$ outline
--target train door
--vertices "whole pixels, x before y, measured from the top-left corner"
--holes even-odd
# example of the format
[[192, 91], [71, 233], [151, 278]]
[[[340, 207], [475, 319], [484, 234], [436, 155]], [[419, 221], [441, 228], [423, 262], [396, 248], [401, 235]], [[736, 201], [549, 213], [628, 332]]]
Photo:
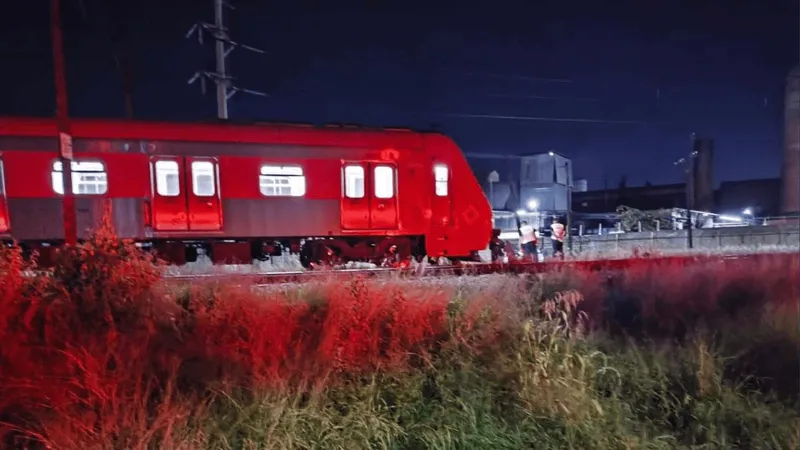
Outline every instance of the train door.
[[380, 230], [398, 228], [397, 207], [396, 168], [393, 164], [377, 163], [346, 163], [343, 168], [342, 176], [343, 188], [341, 215], [342, 228], [350, 230], [364, 230], [373, 229]]
[[433, 181], [434, 179], [432, 202], [431, 206], [432, 210], [432, 226], [437, 227], [444, 227], [452, 225], [452, 208], [450, 194], [450, 172], [447, 165], [440, 163], [436, 163], [433, 167]]
[[190, 189], [186, 189], [188, 193], [188, 205], [189, 230], [201, 230], [210, 231], [222, 229], [222, 213], [218, 185], [218, 165], [215, 160], [206, 158], [192, 158], [187, 160], [187, 179], [191, 179]]
[[154, 230], [163, 231], [220, 230], [222, 226], [218, 184], [218, 166], [215, 160], [198, 158], [166, 157], [157, 157], [152, 160], [152, 169], [154, 181], [152, 216]]
[[372, 174], [372, 192], [370, 215], [370, 224], [372, 229], [396, 229], [398, 224], [397, 211], [396, 166], [389, 164], [371, 164]]
[[10, 229], [10, 224], [8, 212], [7, 201], [5, 191], [4, 172], [4, 168], [2, 159], [0, 159], [0, 233], [7, 233]]
[[369, 215], [369, 210], [370, 206], [366, 188], [367, 165], [359, 163], [348, 163], [344, 165], [342, 173], [343, 181], [343, 190], [341, 210], [341, 224], [343, 229], [354, 230], [368, 229], [370, 221]]
[[184, 158], [165, 158], [159, 157], [153, 159], [151, 164], [153, 176], [152, 209], [152, 220], [154, 229], [161, 231], [179, 231], [188, 230], [187, 198], [185, 190]]

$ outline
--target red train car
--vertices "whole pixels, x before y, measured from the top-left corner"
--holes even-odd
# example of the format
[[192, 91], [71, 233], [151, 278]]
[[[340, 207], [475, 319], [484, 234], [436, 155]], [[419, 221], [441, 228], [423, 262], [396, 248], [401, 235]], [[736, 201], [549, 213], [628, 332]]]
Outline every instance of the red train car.
[[[422, 133], [401, 129], [367, 129], [329, 126], [160, 123], [80, 119], [70, 123], [73, 137], [72, 185], [76, 203], [79, 239], [97, 225], [104, 214], [110, 214], [118, 233], [157, 250], [164, 257], [176, 264], [196, 260], [199, 248], [216, 263], [262, 259], [287, 251], [298, 253], [305, 267], [316, 261], [377, 261], [389, 254], [405, 257], [443, 257], [468, 260], [487, 247], [492, 231], [492, 211], [463, 154], [452, 140], [438, 133]], [[63, 175], [58, 156], [57, 124], [53, 119], [0, 118], [0, 233], [40, 252], [63, 241], [62, 209]]]

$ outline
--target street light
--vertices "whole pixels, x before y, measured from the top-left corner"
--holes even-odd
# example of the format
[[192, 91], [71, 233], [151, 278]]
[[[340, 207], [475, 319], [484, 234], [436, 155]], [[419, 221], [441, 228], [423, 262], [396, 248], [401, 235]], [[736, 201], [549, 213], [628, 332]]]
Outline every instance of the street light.
[[488, 174], [487, 180], [489, 184], [489, 202], [492, 209], [494, 209], [494, 202], [493, 187], [494, 183], [496, 183], [500, 181], [499, 173], [497, 171], [493, 171]]
[[752, 216], [753, 214], [752, 210], [749, 206], [742, 211], [742, 213], [743, 215], [748, 216]]

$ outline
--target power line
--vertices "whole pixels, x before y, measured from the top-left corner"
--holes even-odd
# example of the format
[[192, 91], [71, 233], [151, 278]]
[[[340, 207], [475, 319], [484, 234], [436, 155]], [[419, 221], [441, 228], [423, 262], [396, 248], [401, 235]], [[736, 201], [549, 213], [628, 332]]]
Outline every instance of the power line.
[[496, 78], [501, 79], [516, 80], [532, 82], [557, 83], [573, 83], [573, 80], [564, 78], [535, 77], [510, 74], [503, 74], [479, 72], [463, 72], [463, 76], [473, 77]]
[[484, 153], [468, 152], [463, 153], [467, 158], [482, 159], [495, 159], [514, 160], [518, 160], [522, 159], [523, 155], [510, 155], [504, 154]]
[[559, 100], [568, 101], [591, 102], [602, 102], [603, 100], [595, 98], [577, 97], [562, 97], [548, 96], [526, 95], [498, 94], [486, 94], [490, 97], [503, 98], [509, 98], [531, 100]]
[[[637, 120], [618, 120], [575, 118], [565, 118], [530, 116], [483, 114], [445, 113], [439, 113], [439, 115], [469, 119], [504, 120], [509, 121], [537, 121], [548, 122], [581, 123], [614, 124], [620, 125], [633, 124], [643, 124], [648, 122]], [[464, 76], [493, 78], [543, 83], [552, 83], [573, 84], [573, 80], [566, 78], [534, 77], [521, 75], [480, 72], [458, 72]], [[529, 100], [586, 102], [601, 103], [602, 99], [587, 97], [566, 97], [531, 95], [518, 95], [494, 93], [486, 94], [490, 97], [505, 98], [513, 98]]]
[[643, 121], [627, 120], [614, 120], [598, 119], [576, 118], [562, 118], [548, 117], [526, 116], [499, 115], [483, 114], [446, 113], [445, 113], [439, 113], [438, 115], [450, 117], [477, 119], [499, 120], [516, 121], [532, 121], [555, 122], [584, 123], [619, 124], [643, 124], [648, 122]]

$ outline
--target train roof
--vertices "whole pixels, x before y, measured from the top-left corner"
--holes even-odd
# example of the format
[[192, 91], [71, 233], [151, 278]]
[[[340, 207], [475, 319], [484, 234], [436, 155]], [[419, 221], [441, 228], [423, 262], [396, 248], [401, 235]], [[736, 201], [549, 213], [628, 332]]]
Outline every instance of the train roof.
[[[235, 123], [223, 121], [203, 122], [167, 122], [103, 119], [70, 119], [70, 131], [74, 139], [143, 140], [236, 143], [363, 147], [388, 146], [421, 147], [424, 134], [442, 134], [435, 132], [422, 132], [403, 127], [370, 127], [354, 124], [327, 124], [319, 125], [303, 123]], [[56, 137], [58, 133], [58, 123], [54, 118], [0, 117], [0, 136], [37, 137]]]

